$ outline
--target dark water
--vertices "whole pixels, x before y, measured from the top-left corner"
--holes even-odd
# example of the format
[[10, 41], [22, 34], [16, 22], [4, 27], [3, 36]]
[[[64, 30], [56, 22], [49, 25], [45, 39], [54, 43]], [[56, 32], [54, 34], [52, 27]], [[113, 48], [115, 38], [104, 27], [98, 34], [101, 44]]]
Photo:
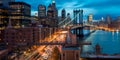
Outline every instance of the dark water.
[[[110, 32], [99, 30], [95, 31], [95, 32], [90, 34], [84, 41], [91, 41], [92, 43], [92, 45], [89, 45], [83, 46], [83, 52], [81, 53], [87, 53], [94, 54], [95, 52], [95, 45], [98, 44], [100, 45], [101, 49], [101, 53], [104, 54], [111, 55], [120, 54], [120, 32]], [[85, 35], [88, 31], [86, 30], [84, 31]]]

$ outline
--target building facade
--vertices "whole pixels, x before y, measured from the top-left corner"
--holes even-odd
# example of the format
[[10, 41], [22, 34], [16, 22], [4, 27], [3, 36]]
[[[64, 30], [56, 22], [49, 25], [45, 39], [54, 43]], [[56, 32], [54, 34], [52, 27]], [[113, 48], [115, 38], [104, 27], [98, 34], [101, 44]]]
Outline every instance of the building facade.
[[[65, 9], [62, 9], [61, 14], [61, 18], [59, 26], [64, 25], [65, 24], [64, 20], [66, 17], [66, 13]], [[64, 23], [61, 23], [62, 22]]]
[[106, 22], [107, 24], [111, 24], [111, 20], [112, 20], [110, 16], [108, 16], [110, 15], [106, 16]]
[[38, 17], [41, 18], [42, 18], [46, 17], [46, 6], [44, 5], [39, 5], [38, 8]]
[[18, 28], [22, 26], [28, 26], [31, 22], [30, 16], [31, 14], [31, 6], [29, 4], [22, 2], [10, 2], [9, 5], [12, 10], [11, 11], [10, 18], [12, 21], [12, 26], [14, 26], [14, 28]]
[[49, 4], [47, 12], [47, 16], [48, 24], [50, 27], [57, 27], [58, 25], [58, 10], [57, 10], [55, 1], [53, 0], [52, 3], [53, 4]]
[[41, 5], [38, 6], [38, 12], [39, 24], [43, 25], [44, 26], [48, 26], [48, 22], [47, 24], [48, 21], [46, 15], [46, 6], [41, 4]]
[[91, 24], [93, 19], [93, 15], [91, 14], [89, 14], [88, 17], [88, 21], [86, 21], [90, 24]]
[[66, 13], [65, 9], [62, 9], [61, 15], [62, 19], [65, 19], [66, 17]]
[[9, 28], [5, 29], [4, 35], [5, 33], [4, 38], [4, 40], [7, 46], [14, 49], [18, 48], [23, 49], [27, 47], [31, 47], [33, 45], [38, 43], [39, 41], [39, 28], [35, 27], [28, 27], [24, 28]]
[[37, 16], [31, 16], [31, 23], [35, 23], [38, 24], [39, 22], [39, 20]]
[[0, 50], [2, 50], [6, 48], [6, 45], [4, 39], [4, 30], [0, 30]]
[[62, 49], [61, 60], [79, 60], [80, 54], [80, 49], [76, 47], [68, 47], [64, 48], [64, 46]]
[[0, 6], [0, 30], [3, 30], [7, 27], [9, 18], [9, 12], [8, 8], [6, 8], [2, 6]]

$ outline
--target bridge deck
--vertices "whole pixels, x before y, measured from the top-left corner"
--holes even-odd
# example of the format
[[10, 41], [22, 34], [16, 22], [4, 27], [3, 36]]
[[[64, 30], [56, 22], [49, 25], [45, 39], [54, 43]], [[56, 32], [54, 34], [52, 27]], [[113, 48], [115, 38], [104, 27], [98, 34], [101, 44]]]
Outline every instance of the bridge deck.
[[[67, 45], [67, 43], [51, 43], [47, 42], [49, 43], [45, 42], [47, 43], [39, 43], [36, 45]], [[82, 42], [78, 44], [75, 45], [91, 45], [91, 42]], [[69, 45], [69, 44], [68, 43], [68, 45]]]
[[38, 43], [40, 44], [36, 44], [39, 45], [64, 45], [66, 43]]

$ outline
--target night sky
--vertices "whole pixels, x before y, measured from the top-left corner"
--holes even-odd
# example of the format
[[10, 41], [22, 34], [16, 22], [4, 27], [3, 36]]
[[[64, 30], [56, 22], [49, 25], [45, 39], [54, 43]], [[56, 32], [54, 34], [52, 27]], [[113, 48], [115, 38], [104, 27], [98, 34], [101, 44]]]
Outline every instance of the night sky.
[[[64, 8], [68, 11], [67, 12], [71, 13], [71, 15], [72, 17], [73, 9], [83, 9], [84, 11], [84, 18], [86, 18], [88, 14], [93, 14], [94, 15], [94, 19], [99, 19], [103, 16], [104, 18], [106, 15], [110, 15], [113, 19], [114, 18], [118, 16], [120, 16], [120, 0], [54, 0], [56, 1], [56, 5], [59, 12], [59, 16], [62, 14], [60, 14], [62, 9]], [[48, 6], [51, 2], [51, 0], [15, 0], [18, 1], [22, 1], [27, 3], [31, 5], [32, 10], [31, 14], [34, 15], [34, 13], [36, 13], [38, 9], [37, 8], [39, 4], [42, 4]]]

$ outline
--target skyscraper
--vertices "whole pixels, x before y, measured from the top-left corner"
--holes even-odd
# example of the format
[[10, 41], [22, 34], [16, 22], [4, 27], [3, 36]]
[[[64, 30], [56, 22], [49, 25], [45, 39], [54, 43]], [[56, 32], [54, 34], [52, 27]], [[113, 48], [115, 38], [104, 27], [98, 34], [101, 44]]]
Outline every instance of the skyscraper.
[[66, 13], [65, 8], [64, 10], [63, 8], [61, 13], [62, 19], [65, 19], [66, 15]]
[[9, 15], [8, 8], [1, 6], [0, 7], [0, 30], [4, 30], [8, 24], [8, 22], [9, 16], [8, 18]]
[[106, 16], [106, 20], [107, 24], [110, 24], [111, 22], [111, 18], [108, 14], [108, 16]]
[[93, 19], [93, 15], [91, 14], [89, 14], [88, 17], [88, 23], [91, 23]]
[[52, 23], [53, 23], [52, 18], [53, 20], [52, 16], [53, 18], [53, 13], [52, 6], [53, 5], [49, 4], [47, 12], [47, 19], [48, 23], [47, 21], [48, 26], [53, 26]]
[[46, 6], [44, 5], [39, 5], [38, 8], [38, 17], [41, 18], [45, 18], [46, 16]]
[[[70, 22], [71, 20], [70, 13], [67, 13], [67, 19], [66, 23]], [[73, 23], [70, 23], [67, 25], [71, 25]]]
[[49, 26], [52, 27], [57, 27], [58, 21], [58, 11], [56, 7], [56, 4], [54, 0], [52, 0], [52, 4], [49, 4], [47, 13], [47, 17], [49, 22]]
[[10, 11], [11, 9], [9, 7], [9, 2], [14, 2], [16, 0], [0, 0], [0, 30], [4, 30], [8, 24], [9, 14], [10, 16]]
[[31, 6], [28, 4], [24, 2], [10, 2], [9, 4], [11, 9], [12, 9], [10, 17], [12, 21], [12, 25], [16, 28], [23, 26], [27, 26], [31, 23], [30, 16], [31, 12], [30, 14], [31, 10]]
[[48, 25], [47, 22], [46, 18], [47, 20], [46, 15], [46, 6], [41, 4], [38, 6], [38, 12], [39, 24], [44, 25], [42, 26], [47, 26]]
[[56, 6], [55, 0], [52, 0], [52, 5], [54, 9]]
[[[59, 27], [63, 25], [65, 25], [66, 22], [64, 20], [66, 17], [66, 13], [65, 9], [62, 9], [61, 13], [61, 17], [59, 22], [62, 24], [59, 25]], [[63, 23], [61, 23], [61, 22], [62, 22]]]

